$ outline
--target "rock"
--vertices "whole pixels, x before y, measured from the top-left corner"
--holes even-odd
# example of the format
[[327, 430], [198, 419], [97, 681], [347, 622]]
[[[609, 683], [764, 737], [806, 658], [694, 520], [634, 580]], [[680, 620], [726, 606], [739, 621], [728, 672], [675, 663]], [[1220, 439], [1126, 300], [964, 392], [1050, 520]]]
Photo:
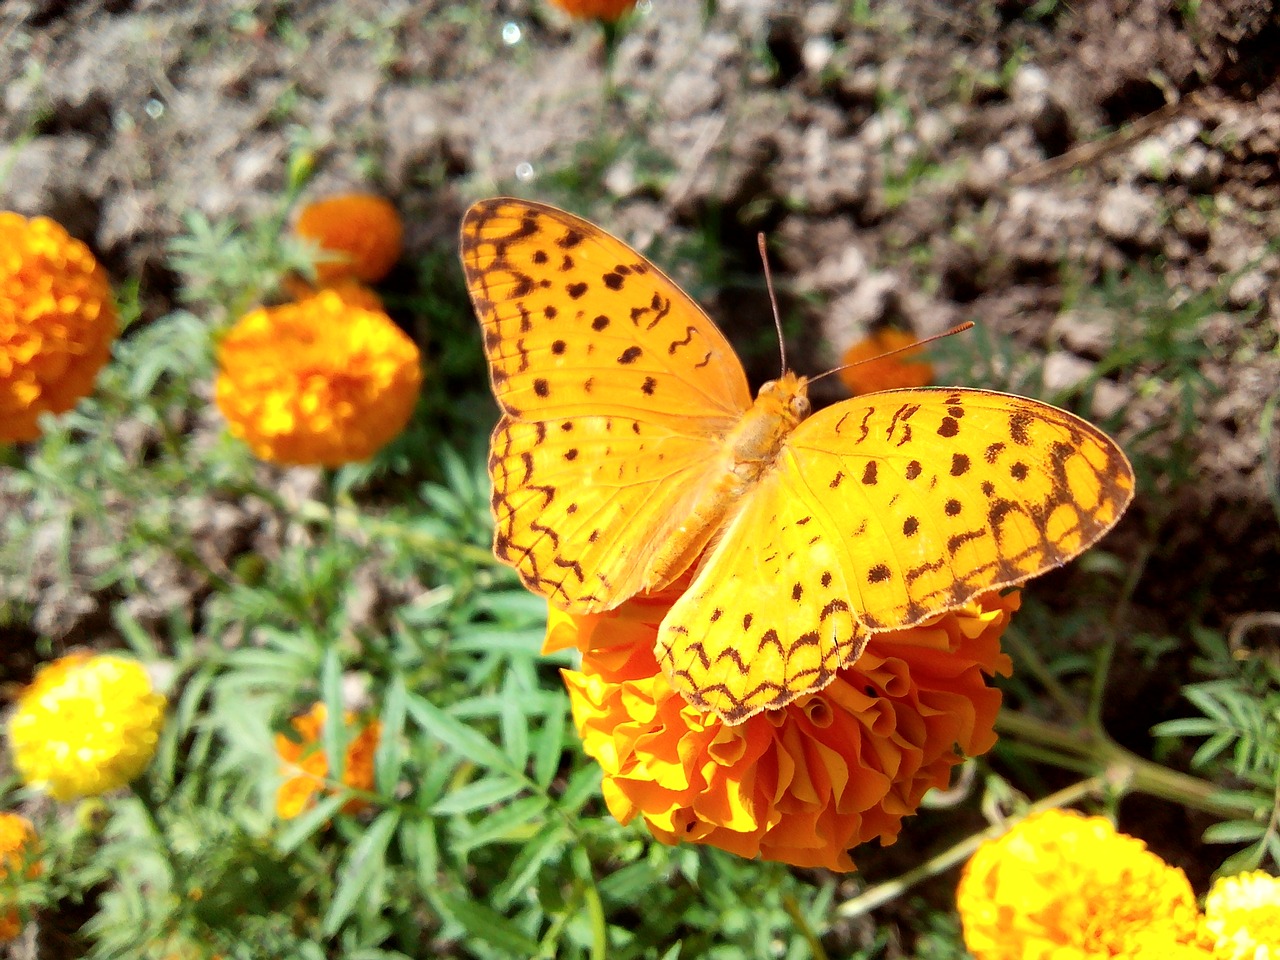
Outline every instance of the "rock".
[[462, 173], [468, 169], [473, 138], [468, 132], [466, 125], [458, 122], [458, 113], [442, 100], [437, 90], [424, 87], [396, 87], [387, 91], [380, 100], [379, 110], [385, 120], [386, 140], [386, 172], [388, 185], [397, 193], [407, 192], [413, 185], [417, 174], [437, 163], [448, 173]]
[[[45, 215], [58, 221], [75, 237], [88, 241], [95, 237], [99, 224], [99, 210], [84, 174], [95, 148], [92, 138], [79, 134], [37, 137], [20, 146], [10, 155], [8, 176], [0, 180], [0, 208], [12, 210], [27, 216]], [[0, 147], [0, 157], [9, 151]]]
[[1050, 338], [1075, 354], [1096, 360], [1106, 355], [1114, 345], [1117, 326], [1117, 318], [1102, 313], [1068, 310], [1057, 316], [1050, 330]]
[[1094, 369], [1094, 364], [1067, 351], [1058, 350], [1052, 352], [1045, 357], [1043, 368], [1043, 381], [1046, 392], [1053, 394], [1070, 392], [1088, 380]]
[[1230, 286], [1227, 293], [1227, 300], [1230, 305], [1238, 309], [1243, 309], [1252, 305], [1261, 300], [1271, 285], [1271, 281], [1266, 272], [1260, 269], [1247, 271], [1237, 278]]
[[964, 177], [965, 187], [978, 198], [986, 198], [1005, 188], [1013, 171], [1013, 162], [1008, 150], [998, 145], [988, 145], [966, 171]]
[[1160, 211], [1154, 199], [1130, 185], [1123, 184], [1113, 187], [1104, 194], [1099, 202], [1096, 222], [1104, 234], [1117, 242], [1142, 246], [1151, 246], [1158, 238], [1160, 226]]

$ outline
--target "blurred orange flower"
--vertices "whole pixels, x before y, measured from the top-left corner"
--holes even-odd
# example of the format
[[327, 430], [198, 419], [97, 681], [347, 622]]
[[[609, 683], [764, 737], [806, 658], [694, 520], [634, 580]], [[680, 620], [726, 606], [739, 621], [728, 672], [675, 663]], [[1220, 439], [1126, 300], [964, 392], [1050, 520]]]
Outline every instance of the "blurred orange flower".
[[29, 220], [15, 213], [0, 211], [0, 441], [29, 441], [39, 436], [38, 414], [64, 412], [91, 391], [98, 372], [108, 358], [117, 327], [117, 318], [106, 276], [87, 247], [71, 237], [59, 224], [42, 216]]
[[[0, 878], [6, 878], [12, 872], [24, 872], [29, 877], [37, 877], [42, 870], [36, 858], [37, 850], [36, 836], [33, 826], [26, 818], [12, 812], [0, 812]], [[22, 919], [16, 906], [6, 907], [0, 894], [0, 944], [17, 937], [22, 928]]]
[[636, 598], [605, 614], [575, 616], [550, 608], [546, 650], [576, 647], [583, 652], [581, 670], [564, 672], [575, 721], [587, 752], [604, 768], [603, 796], [612, 814], [624, 824], [640, 815], [655, 837], [668, 845], [681, 841], [710, 844], [743, 856], [846, 871], [854, 868], [848, 849], [871, 839], [894, 843], [903, 817], [914, 813], [927, 789], [948, 785], [950, 771], [965, 755], [981, 754], [995, 743], [993, 725], [1002, 695], [986, 683], [988, 675], [1011, 671], [998, 641], [1020, 599], [1016, 592], [1002, 597], [993, 594], [911, 629], [875, 634], [861, 657], [825, 689], [731, 726], [688, 705], [672, 688], [653, 655], [659, 625], [675, 595]]
[[575, 17], [585, 19], [598, 19], [615, 22], [635, 6], [636, 0], [550, 0], [553, 5]]
[[841, 364], [859, 364], [839, 372], [839, 376], [851, 392], [857, 395], [898, 388], [918, 387], [930, 384], [933, 379], [933, 367], [928, 363], [910, 358], [919, 354], [920, 350], [908, 350], [890, 357], [881, 357], [887, 352], [910, 346], [918, 341], [912, 333], [890, 327], [881, 327], [848, 348], [841, 359]]
[[[328, 760], [320, 741], [327, 714], [324, 702], [316, 702], [308, 711], [291, 719], [290, 724], [296, 735], [296, 740], [282, 733], [276, 735], [276, 750], [281, 759], [281, 774], [287, 778], [278, 789], [276, 803], [277, 815], [283, 819], [292, 819], [311, 807], [318, 794], [332, 792], [334, 788], [328, 781], [329, 769]], [[381, 735], [381, 722], [375, 720], [358, 728], [348, 743], [346, 750], [342, 783], [353, 790], [370, 791], [374, 782], [374, 757]], [[347, 813], [357, 812], [367, 806], [366, 800], [353, 798], [341, 807]], [[349, 727], [357, 727], [357, 716], [349, 711], [344, 714], [344, 722]]]
[[367, 283], [377, 282], [389, 272], [402, 254], [403, 226], [395, 207], [382, 197], [362, 192], [330, 197], [308, 204], [301, 210], [294, 228], [298, 235], [314, 241], [323, 251], [337, 256], [319, 261], [316, 266], [318, 279], [323, 287], [343, 279], [354, 279]]
[[260, 458], [277, 463], [334, 466], [367, 459], [398, 435], [411, 417], [422, 381], [418, 348], [384, 313], [351, 306], [330, 290], [301, 302], [251, 311], [229, 330], [218, 347], [219, 372], [214, 396], [232, 434], [246, 441]]

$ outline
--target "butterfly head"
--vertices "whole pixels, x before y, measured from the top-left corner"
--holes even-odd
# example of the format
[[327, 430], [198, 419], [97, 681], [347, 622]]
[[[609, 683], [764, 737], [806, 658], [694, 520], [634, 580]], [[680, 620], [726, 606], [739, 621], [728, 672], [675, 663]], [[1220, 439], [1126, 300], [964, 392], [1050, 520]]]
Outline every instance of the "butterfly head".
[[807, 418], [811, 412], [811, 405], [808, 396], [808, 379], [787, 370], [779, 379], [767, 382], [761, 387], [755, 402], [756, 408], [766, 411], [785, 425], [788, 431]]

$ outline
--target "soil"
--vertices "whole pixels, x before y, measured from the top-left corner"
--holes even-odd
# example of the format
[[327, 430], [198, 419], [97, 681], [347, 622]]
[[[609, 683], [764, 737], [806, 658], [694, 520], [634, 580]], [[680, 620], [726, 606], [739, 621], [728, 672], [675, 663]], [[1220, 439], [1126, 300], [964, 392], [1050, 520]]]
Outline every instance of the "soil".
[[[957, 383], [980, 367], [1010, 385], [1033, 374], [1056, 396], [1086, 390], [1094, 417], [1134, 448], [1144, 491], [1108, 547], [1128, 563], [1145, 542], [1157, 545], [1134, 601], [1134, 621], [1181, 636], [1192, 619], [1224, 630], [1244, 614], [1275, 609], [1280, 557], [1276, 507], [1280, 375], [1280, 13], [1266, 0], [1126, 0], [858, 3], [722, 0], [704, 22], [704, 4], [649, 0], [622, 35], [608, 72], [600, 32], [542, 5], [518, 0], [171, 4], [150, 0], [11, 0], [0, 7], [0, 208], [53, 216], [93, 248], [116, 279], [141, 277], [144, 315], [155, 319], [178, 303], [165, 249], [190, 211], [243, 221], [265, 214], [282, 192], [291, 143], [310, 144], [319, 169], [311, 194], [372, 188], [392, 198], [407, 222], [407, 260], [454, 246], [459, 218], [471, 199], [501, 191], [566, 204], [649, 252], [705, 303], [743, 352], [755, 383], [776, 373], [756, 246], [757, 231], [769, 234], [795, 368], [816, 373], [875, 325], [894, 323], [928, 335], [974, 319], [983, 335], [942, 350], [941, 375]], [[111, 644], [105, 605], [87, 570], [5, 573], [0, 601], [21, 599], [30, 621], [0, 631], [0, 675], [25, 676], [29, 638]], [[250, 508], [219, 502], [208, 530], [219, 556], [252, 548]], [[209, 591], [162, 570], [153, 585], [160, 607], [198, 607]], [[1118, 369], [1108, 367], [1117, 342], [1138, 345]], [[1175, 456], [1187, 479], [1170, 486], [1162, 469]], [[710, 249], [721, 254], [718, 271], [693, 254]], [[828, 379], [819, 400], [841, 396], [837, 378]]]

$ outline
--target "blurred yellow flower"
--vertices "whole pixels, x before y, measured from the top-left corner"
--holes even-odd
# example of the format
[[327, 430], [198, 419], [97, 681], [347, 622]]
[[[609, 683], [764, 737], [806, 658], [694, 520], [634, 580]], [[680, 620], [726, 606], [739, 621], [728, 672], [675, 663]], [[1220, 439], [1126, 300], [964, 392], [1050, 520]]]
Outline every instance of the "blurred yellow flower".
[[636, 0], [551, 0], [552, 4], [574, 17], [585, 19], [599, 19], [607, 21], [616, 21], [635, 6]]
[[1259, 870], [1219, 879], [1210, 890], [1205, 902], [1204, 925], [1216, 960], [1280, 960], [1280, 879]]
[[998, 641], [1020, 597], [991, 595], [912, 629], [875, 634], [861, 657], [825, 689], [732, 726], [685, 703], [659, 668], [653, 652], [659, 624], [678, 592], [663, 595], [637, 598], [605, 614], [574, 616], [550, 608], [546, 650], [575, 646], [583, 652], [581, 670], [564, 672], [574, 717], [586, 750], [604, 769], [603, 796], [612, 814], [624, 825], [639, 815], [656, 838], [668, 844], [684, 841], [713, 845], [740, 855], [837, 870], [853, 870], [848, 848], [872, 839], [893, 843], [904, 817], [914, 813], [928, 789], [947, 786], [951, 768], [968, 755], [983, 753], [995, 743], [993, 728], [1001, 697], [986, 678], [1011, 669]]
[[0, 211], [0, 441], [26, 441], [39, 437], [38, 414], [65, 412], [90, 391], [98, 372], [108, 358], [118, 321], [106, 277], [86, 245], [72, 238], [59, 224], [42, 216], [29, 220], [15, 213]]
[[920, 350], [909, 350], [887, 357], [882, 354], [915, 344], [918, 340], [913, 334], [896, 328], [884, 327], [876, 330], [847, 349], [841, 359], [841, 364], [858, 364], [838, 372], [839, 376], [851, 392], [858, 395], [898, 388], [918, 387], [930, 384], [933, 378], [933, 367], [926, 362], [910, 359], [919, 354]]
[[[38, 876], [41, 869], [36, 857], [38, 853], [34, 828], [26, 818], [12, 812], [0, 812], [0, 881], [6, 882], [12, 873], [23, 873], [30, 877]], [[0, 944], [17, 937], [22, 928], [22, 919], [16, 906], [5, 905], [5, 893], [0, 887]]]
[[1031, 956], [1060, 960], [1104, 960], [1110, 958], [1161, 960], [1170, 957], [1208, 956], [1199, 947], [1199, 914], [1194, 893], [1184, 873], [1148, 850], [1141, 840], [1119, 833], [1105, 817], [1088, 817], [1069, 810], [1051, 810], [1026, 818], [1001, 837], [984, 843], [964, 867], [956, 897], [967, 947], [977, 960], [1022, 960]]
[[331, 197], [308, 204], [301, 210], [294, 228], [298, 235], [312, 240], [323, 250], [338, 257], [316, 262], [317, 275], [323, 287], [343, 279], [354, 279], [371, 284], [383, 278], [397, 262], [402, 251], [403, 225], [395, 207], [382, 197], [362, 192]]
[[155, 691], [145, 668], [136, 661], [111, 654], [72, 653], [42, 667], [19, 698], [8, 726], [14, 763], [23, 781], [61, 800], [95, 796], [127, 784], [143, 772], [153, 756], [164, 721], [166, 698]]
[[[316, 702], [308, 711], [291, 719], [290, 724], [295, 734], [293, 738], [282, 733], [276, 735], [276, 750], [281, 759], [281, 774], [287, 778], [278, 789], [276, 803], [277, 815], [283, 819], [292, 819], [311, 807], [318, 793], [332, 792], [332, 786], [326, 782], [329, 774], [328, 759], [320, 741], [328, 710], [323, 702]], [[374, 720], [356, 730], [346, 749], [342, 783], [353, 790], [371, 791], [374, 781], [374, 757], [381, 735], [381, 722]], [[353, 798], [342, 806], [343, 812], [357, 812], [368, 804], [359, 798]], [[349, 711], [343, 715], [347, 727], [357, 726], [357, 716]]]
[[260, 458], [277, 463], [334, 466], [370, 458], [404, 428], [414, 410], [422, 377], [418, 347], [383, 313], [347, 305], [337, 293], [324, 291], [302, 302], [251, 311], [229, 330], [217, 349], [220, 367], [214, 395], [232, 434], [246, 441]]

